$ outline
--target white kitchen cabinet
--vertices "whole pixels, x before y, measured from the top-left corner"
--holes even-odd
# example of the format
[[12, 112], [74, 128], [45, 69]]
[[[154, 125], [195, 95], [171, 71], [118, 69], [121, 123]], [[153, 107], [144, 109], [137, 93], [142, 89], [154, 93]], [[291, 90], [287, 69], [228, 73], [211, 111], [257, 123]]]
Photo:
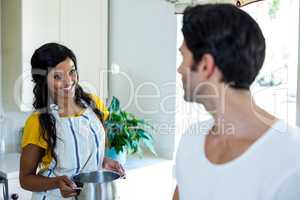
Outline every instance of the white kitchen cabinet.
[[10, 199], [14, 199], [13, 198], [16, 194], [18, 198], [15, 199], [22, 200], [30, 200], [32, 195], [32, 193], [21, 188], [19, 181], [19, 178], [15, 178], [17, 179], [10, 179], [8, 180], [9, 196]]
[[105, 99], [107, 96], [107, 50], [108, 42], [107, 38], [108, 16], [108, 0], [92, 0], [88, 1], [76, 0], [62, 0], [61, 5], [62, 9], [61, 13], [61, 41], [72, 49], [78, 57], [78, 62], [79, 74], [82, 86], [84, 86], [88, 92], [95, 93]]
[[19, 86], [21, 93], [19, 101], [19, 106], [22, 111], [29, 111], [32, 109], [32, 105], [33, 93], [32, 94], [33, 86], [31, 79], [32, 79], [30, 71], [31, 69], [30, 60], [34, 50], [43, 44], [50, 42], [61, 42], [60, 35], [60, 0], [45, 0], [41, 1], [35, 0], [22, 0], [21, 7], [21, 45], [19, 48], [22, 50], [21, 55], [21, 69], [20, 73], [23, 73], [23, 77], [16, 80], [20, 81], [15, 82], [15, 86]]
[[3, 55], [2, 59], [3, 65], [2, 74], [3, 102], [5, 110], [12, 111], [30, 111], [33, 97], [30, 69], [31, 70], [30, 59], [35, 49], [45, 43], [52, 42], [59, 42], [69, 47], [75, 52], [78, 61], [79, 75], [83, 87], [89, 92], [96, 93], [103, 99], [107, 98], [107, 52], [108, 46], [107, 42], [108, 20], [108, 0], [91, 0], [89, 1], [74, 0], [1, 0], [2, 24], [1, 22], [2, 51]]
[[59, 0], [46, 0], [42, 1], [34, 0], [1, 0], [2, 26], [1, 28], [2, 32], [2, 63], [3, 61], [2, 70], [3, 104], [6, 110], [10, 111], [29, 110], [32, 102], [32, 90], [30, 70], [30, 59], [35, 49], [42, 44], [50, 41], [55, 42], [60, 42], [59, 23]]
[[[19, 166], [20, 154], [15, 153], [12, 153], [8, 154], [0, 155], [0, 177], [3, 179], [7, 180], [8, 184], [8, 196], [9, 200], [14, 199], [12, 198], [13, 194], [18, 196], [18, 200], [30, 200], [32, 195], [32, 193], [28, 191], [22, 189], [19, 182]], [[4, 185], [2, 183], [0, 186], [1, 193], [0, 191], [0, 200], [4, 199], [3, 193], [2, 193]]]

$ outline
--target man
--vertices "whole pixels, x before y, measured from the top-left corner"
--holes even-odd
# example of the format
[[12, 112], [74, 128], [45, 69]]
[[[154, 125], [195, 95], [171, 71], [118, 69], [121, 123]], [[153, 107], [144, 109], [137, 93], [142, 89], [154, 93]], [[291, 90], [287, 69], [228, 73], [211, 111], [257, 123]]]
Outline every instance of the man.
[[184, 13], [182, 29], [184, 40], [180, 50], [182, 54], [183, 61], [178, 70], [181, 75], [184, 89], [184, 97], [186, 101], [202, 104], [212, 114], [212, 120], [197, 123], [186, 130], [181, 139], [176, 158], [175, 173], [177, 184], [173, 199], [190, 200], [300, 200], [300, 130], [291, 128], [287, 125], [255, 104], [249, 89], [263, 65], [265, 54], [265, 40], [257, 23], [246, 13], [233, 5], [221, 4], [214, 5], [201, 5], [186, 9]]

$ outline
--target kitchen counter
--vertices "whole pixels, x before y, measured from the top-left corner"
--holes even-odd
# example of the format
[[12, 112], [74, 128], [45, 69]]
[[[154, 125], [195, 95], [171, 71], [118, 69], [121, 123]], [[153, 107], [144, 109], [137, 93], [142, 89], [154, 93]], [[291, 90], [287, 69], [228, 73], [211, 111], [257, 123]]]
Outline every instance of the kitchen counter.
[[3, 190], [0, 195], [0, 200], [4, 199], [5, 200], [12, 199], [13, 196], [17, 197], [16, 196], [20, 197], [17, 199], [27, 200], [31, 199], [31, 192], [23, 190], [20, 185], [19, 180], [19, 170], [20, 158], [20, 154], [16, 153], [9, 153], [5, 154], [1, 154], [0, 157], [0, 177], [1, 181], [0, 190]]
[[19, 177], [19, 167], [20, 161], [19, 163], [20, 158], [20, 154], [18, 153], [10, 153], [6, 154], [1, 154], [0, 157], [0, 175], [2, 178], [9, 179], [14, 179]]
[[153, 156], [154, 155], [145, 154], [145, 156], [141, 158], [137, 156], [129, 156], [124, 167], [126, 171], [128, 171], [145, 167], [150, 167], [150, 166], [164, 163], [167, 164], [167, 163], [170, 164], [172, 163], [172, 160], [168, 160], [161, 158]]
[[[129, 156], [126, 163], [124, 167], [126, 171], [126, 179], [119, 181], [118, 189], [120, 196], [120, 200], [125, 200], [129, 199], [134, 200], [154, 200], [152, 199], [160, 200], [171, 199], [174, 188], [175, 183], [172, 175], [172, 171], [173, 161], [161, 158], [146, 154], [142, 159], [137, 156]], [[19, 184], [19, 164], [20, 154], [16, 153], [8, 153], [0, 156], [0, 176], [7, 180], [8, 180], [9, 196], [15, 193], [19, 194], [21, 200], [29, 200], [31, 197], [31, 193], [27, 191], [22, 190]], [[2, 199], [0, 194], [0, 200]], [[149, 194], [149, 190], [151, 191]]]
[[[19, 175], [20, 155], [19, 153], [8, 153], [6, 154], [0, 155], [0, 176], [4, 178], [9, 179], [18, 178]], [[129, 156], [126, 163], [124, 167], [126, 171], [130, 171], [132, 170], [159, 164], [166, 163], [171, 163], [172, 161], [150, 155], [146, 155], [142, 158], [137, 157], [139, 156]]]
[[118, 181], [119, 200], [141, 200], [139, 199], [148, 200], [161, 200], [172, 199], [172, 197], [176, 182], [174, 180], [172, 171], [173, 167], [173, 161], [160, 158], [149, 155], [145, 155], [145, 157], [141, 159], [135, 156], [130, 156], [127, 161], [125, 165], [126, 175], [126, 179]]

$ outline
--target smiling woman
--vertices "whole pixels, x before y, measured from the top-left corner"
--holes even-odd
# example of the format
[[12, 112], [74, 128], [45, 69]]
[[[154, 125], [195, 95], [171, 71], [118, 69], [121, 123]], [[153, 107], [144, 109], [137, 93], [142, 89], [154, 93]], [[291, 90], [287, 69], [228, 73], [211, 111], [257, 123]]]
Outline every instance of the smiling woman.
[[77, 62], [74, 53], [68, 48], [62, 45], [55, 43], [49, 43], [42, 46], [35, 51], [31, 59], [32, 71], [31, 71], [34, 84], [34, 100], [33, 105], [35, 112], [27, 119], [24, 129], [22, 144], [22, 150], [20, 170], [20, 183], [23, 188], [34, 192], [33, 199], [58, 199], [77, 196], [81, 199], [90, 199], [85, 195], [89, 195], [92, 191], [88, 188], [83, 188], [80, 195], [75, 192], [76, 184], [72, 182], [71, 178], [80, 172], [100, 170], [103, 167], [107, 169], [116, 171], [121, 174], [125, 173], [122, 166], [117, 162], [104, 157], [105, 139], [105, 132], [103, 126], [103, 122], [108, 116], [108, 112], [103, 103], [97, 96], [86, 93], [78, 83], [79, 79], [77, 73]]

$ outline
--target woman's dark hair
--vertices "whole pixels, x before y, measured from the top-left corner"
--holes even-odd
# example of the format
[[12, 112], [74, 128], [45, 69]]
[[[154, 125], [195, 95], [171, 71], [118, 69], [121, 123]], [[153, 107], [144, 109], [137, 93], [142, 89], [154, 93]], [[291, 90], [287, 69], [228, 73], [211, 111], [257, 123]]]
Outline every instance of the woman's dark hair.
[[[222, 81], [226, 82], [232, 87], [242, 89], [249, 89], [251, 84], [253, 83], [263, 64], [265, 56], [265, 40], [261, 30], [256, 22], [247, 13], [233, 5], [227, 4], [205, 4], [187, 8], [184, 13], [182, 31], [186, 45], [192, 53], [195, 64], [199, 62], [204, 54], [208, 53], [212, 55], [217, 67], [219, 68], [223, 75]], [[192, 70], [198, 70], [194, 68], [198, 65], [194, 65]]]
[[[70, 58], [74, 63], [77, 72], [77, 63], [75, 55], [70, 49], [60, 44], [54, 43], [48, 43], [43, 45], [35, 51], [31, 59], [32, 72], [31, 70], [34, 86], [33, 91], [34, 95], [34, 99], [33, 106], [35, 110], [39, 112], [39, 120], [42, 130], [42, 136], [46, 141], [48, 145], [47, 151], [50, 151], [53, 157], [57, 162], [57, 157], [55, 154], [54, 150], [56, 146], [57, 137], [56, 130], [56, 122], [55, 118], [51, 112], [50, 104], [51, 104], [48, 92], [47, 78], [48, 72], [58, 64], [68, 58]], [[103, 121], [103, 114], [100, 110], [96, 108], [95, 102], [91, 98], [91, 96], [84, 91], [81, 86], [77, 84], [75, 87], [75, 103], [81, 107], [86, 108], [87, 106], [91, 107], [102, 123]]]

